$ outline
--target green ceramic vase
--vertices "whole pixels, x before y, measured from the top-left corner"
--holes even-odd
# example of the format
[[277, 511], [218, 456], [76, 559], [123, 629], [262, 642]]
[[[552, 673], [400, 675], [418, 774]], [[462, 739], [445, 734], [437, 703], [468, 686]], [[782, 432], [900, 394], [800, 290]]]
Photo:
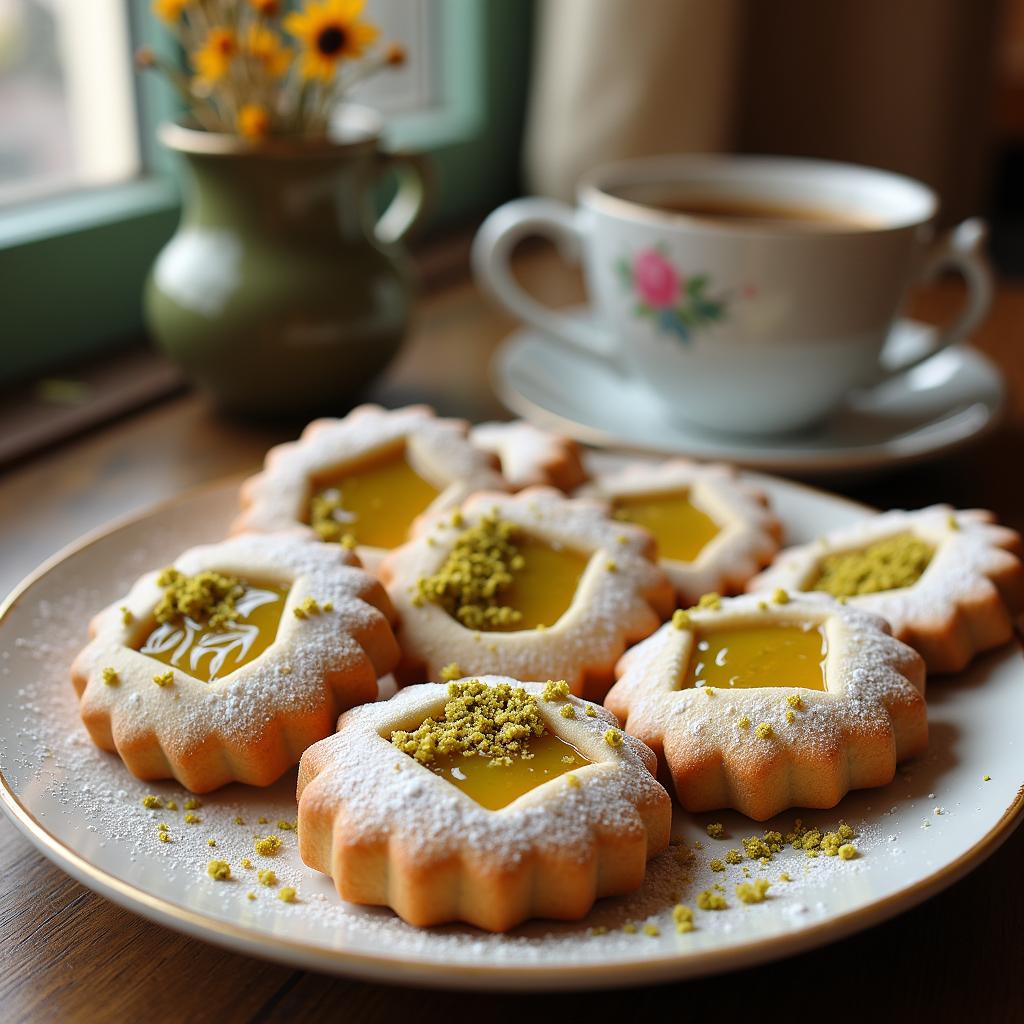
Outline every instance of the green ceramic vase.
[[[427, 184], [420, 158], [383, 153], [372, 121], [340, 140], [271, 140], [255, 145], [238, 138], [169, 124], [161, 129], [161, 140], [184, 158], [188, 169], [181, 224], [156, 261], [146, 286], [145, 305], [149, 328], [162, 349], [225, 408], [250, 414], [287, 415], [337, 412], [347, 408], [396, 355], [408, 326], [412, 284], [401, 242], [423, 211]], [[374, 207], [375, 185], [389, 172], [398, 176], [395, 198], [379, 218]]]

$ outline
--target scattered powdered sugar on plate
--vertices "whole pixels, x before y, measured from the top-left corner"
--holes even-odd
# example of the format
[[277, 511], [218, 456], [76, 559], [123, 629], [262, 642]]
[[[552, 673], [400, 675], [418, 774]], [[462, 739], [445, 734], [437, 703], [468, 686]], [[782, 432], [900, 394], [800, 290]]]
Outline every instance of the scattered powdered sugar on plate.
[[[601, 901], [582, 923], [534, 922], [499, 937], [461, 926], [416, 930], [384, 908], [361, 908], [339, 902], [330, 879], [306, 869], [297, 856], [296, 833], [277, 824], [295, 822], [294, 771], [266, 791], [235, 785], [201, 797], [201, 807], [185, 812], [186, 793], [174, 783], [142, 783], [130, 776], [117, 758], [94, 747], [80, 722], [67, 668], [85, 641], [91, 614], [117, 598], [140, 573], [167, 563], [183, 548], [220, 537], [234, 510], [235, 494], [226, 488], [122, 528], [68, 558], [25, 591], [0, 622], [0, 768], [17, 799], [62, 846], [142, 893], [196, 913], [211, 936], [220, 922], [242, 929], [271, 956], [285, 943], [323, 954], [320, 964], [345, 963], [345, 955], [375, 956], [378, 962], [443, 968], [474, 967], [643, 966], [763, 942], [766, 953], [783, 948], [779, 940], [856, 910], [905, 905], [895, 898], [1013, 824], [1007, 813], [1021, 784], [1018, 729], [1024, 714], [1019, 652], [1008, 648], [984, 659], [963, 676], [929, 685], [930, 751], [885, 789], [850, 794], [832, 811], [790, 812], [760, 826], [731, 812], [675, 816], [675, 839], [685, 841], [651, 863], [645, 885], [635, 894]], [[774, 827], [787, 832], [796, 816], [825, 831], [845, 817], [857, 834], [858, 858], [848, 861], [786, 849], [765, 866], [748, 858], [717, 873], [709, 865], [744, 838]], [[772, 883], [764, 903], [745, 906], [735, 895], [735, 885], [761, 877]], [[729, 910], [698, 910], [698, 895], [717, 884], [723, 885]], [[671, 912], [677, 900], [694, 909], [694, 931], [677, 934]], [[255, 838], [280, 836], [282, 849], [273, 857], [256, 854]], [[206, 875], [209, 860], [228, 860], [233, 878], [218, 882]], [[143, 807], [146, 794], [176, 802], [177, 810]], [[288, 905], [276, 897], [282, 885], [296, 888], [297, 901]], [[715, 840], [704, 832], [709, 822], [722, 822], [725, 835]], [[259, 884], [260, 868], [276, 872], [276, 886]], [[787, 523], [804, 507], [790, 494]], [[167, 824], [169, 842], [159, 840], [161, 822]], [[786, 486], [769, 481], [776, 492], [786, 498]], [[185, 813], [201, 820], [186, 826]]]

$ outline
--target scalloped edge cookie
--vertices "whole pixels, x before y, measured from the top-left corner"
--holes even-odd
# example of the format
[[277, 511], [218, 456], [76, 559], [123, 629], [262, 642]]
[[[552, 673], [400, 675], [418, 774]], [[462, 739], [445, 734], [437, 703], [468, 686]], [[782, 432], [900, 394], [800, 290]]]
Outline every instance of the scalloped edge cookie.
[[[469, 442], [469, 424], [465, 420], [438, 418], [429, 406], [415, 405], [389, 411], [377, 405], [361, 405], [341, 419], [321, 418], [308, 424], [297, 441], [282, 444], [268, 450], [263, 471], [243, 481], [240, 494], [242, 511], [231, 527], [230, 533], [279, 531], [306, 524], [311, 478], [338, 470], [401, 443], [406, 443], [408, 457], [418, 473], [441, 492], [422, 515], [430, 515], [457, 505], [475, 490], [503, 490], [506, 484], [497, 469], [498, 459]], [[387, 550], [361, 545], [356, 548], [363, 566], [374, 572]]]
[[750, 582], [748, 590], [766, 591], [778, 587], [798, 589], [809, 584], [823, 555], [858, 549], [902, 532], [913, 532], [936, 547], [934, 556], [922, 575], [911, 587], [845, 598], [847, 604], [878, 614], [888, 621], [896, 637], [913, 646], [924, 658], [931, 673], [960, 672], [977, 654], [1004, 644], [1013, 637], [1014, 620], [1024, 609], [1024, 551], [1019, 533], [995, 523], [994, 514], [983, 510], [956, 510], [944, 504], [915, 511], [889, 511], [824, 535], [816, 541], [784, 550], [771, 567]]
[[[458, 527], [449, 516], [421, 524], [417, 538], [388, 555], [379, 570], [400, 617], [398, 637], [403, 657], [395, 675], [401, 684], [439, 678], [445, 665], [456, 664], [461, 675], [498, 673], [516, 678], [566, 679], [574, 693], [598, 699], [612, 682], [615, 661], [629, 645], [652, 633], [673, 609], [672, 584], [653, 561], [654, 541], [646, 531], [608, 518], [605, 504], [567, 497], [552, 488], [528, 488], [516, 494], [478, 492], [460, 507]], [[438, 571], [462, 531], [492, 512], [538, 538], [590, 555], [571, 605], [557, 622], [546, 628], [506, 632], [469, 630], [436, 604], [415, 602], [417, 581]]]
[[[655, 757], [641, 742], [615, 730], [621, 745], [612, 747], [603, 737], [616, 720], [599, 706], [589, 718], [583, 712], [588, 705], [577, 698], [537, 702], [546, 727], [595, 762], [573, 770], [574, 785], [563, 775], [545, 782], [498, 811], [491, 811], [389, 743], [391, 731], [416, 728], [426, 717], [443, 714], [449, 687], [433, 683], [406, 689], [388, 701], [360, 707], [341, 716], [336, 734], [315, 744], [302, 756], [297, 785], [299, 853], [307, 866], [332, 876], [340, 898], [355, 903], [389, 906], [408, 923], [422, 927], [460, 920], [497, 933], [534, 917], [574, 920], [585, 916], [597, 898], [633, 891], [643, 883], [647, 861], [667, 848], [671, 823], [671, 799], [654, 777]], [[510, 683], [541, 698], [544, 684], [519, 682], [506, 677], [480, 676], [485, 684]], [[578, 712], [572, 720], [558, 715], [558, 707], [568, 702]]]
[[[260, 655], [216, 682], [208, 683], [175, 669], [171, 685], [155, 686], [154, 677], [169, 667], [131, 647], [152, 627], [153, 610], [163, 593], [157, 582], [159, 572], [146, 573], [132, 587], [127, 596], [96, 615], [90, 625], [91, 640], [74, 661], [70, 676], [80, 699], [81, 717], [96, 746], [118, 754], [132, 774], [147, 780], [174, 778], [192, 792], [204, 793], [234, 781], [266, 787], [297, 761], [307, 746], [332, 732], [338, 715], [346, 707], [376, 699], [378, 677], [392, 670], [400, 655], [391, 627], [395, 612], [380, 582], [359, 567], [356, 557], [339, 545], [324, 545], [308, 531], [284, 535], [247, 535], [185, 551], [172, 564], [188, 576], [209, 569], [245, 579], [291, 584], [274, 642]], [[308, 597], [333, 604], [333, 611], [298, 618], [293, 612]], [[104, 668], [115, 669], [116, 683], [104, 682]]]
[[498, 457], [502, 474], [512, 490], [517, 491], [529, 486], [549, 485], [568, 493], [581, 485], [587, 478], [579, 445], [575, 440], [543, 430], [523, 420], [504, 422], [487, 422], [473, 426], [470, 431], [470, 439], [474, 445]]
[[786, 604], [768, 603], [767, 611], [776, 621], [821, 621], [825, 626], [828, 648], [825, 668], [828, 692], [798, 687], [766, 687], [743, 689], [678, 687], [688, 670], [693, 643], [693, 626], [764, 622], [766, 603], [760, 593], [722, 600], [719, 609], [692, 609], [681, 629], [671, 622], [623, 656], [617, 668], [618, 680], [604, 703], [623, 721], [626, 729], [653, 749], [679, 803], [691, 813], [731, 807], [756, 820], [765, 820], [791, 807], [832, 808], [849, 790], [881, 786], [893, 781], [897, 762], [922, 754], [927, 745], [924, 662], [914, 650], [893, 637], [882, 618], [838, 603], [825, 596], [793, 593]]
[[780, 547], [783, 526], [770, 510], [767, 495], [742, 480], [734, 467], [723, 464], [703, 464], [684, 459], [671, 459], [657, 463], [637, 462], [620, 471], [600, 474], [576, 492], [579, 497], [597, 497], [610, 501], [623, 497], [662, 494], [686, 491], [697, 507], [711, 517], [719, 527], [719, 533], [708, 542], [692, 563], [660, 557], [659, 563], [672, 581], [682, 605], [694, 604], [705, 593], [714, 592], [727, 594], [741, 592], [748, 581], [761, 569], [770, 563]]

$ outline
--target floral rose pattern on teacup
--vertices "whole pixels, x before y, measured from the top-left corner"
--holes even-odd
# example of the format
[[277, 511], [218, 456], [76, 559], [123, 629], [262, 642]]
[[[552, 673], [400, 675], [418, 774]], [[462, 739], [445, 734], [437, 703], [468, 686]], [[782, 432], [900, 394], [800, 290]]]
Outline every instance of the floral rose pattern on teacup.
[[706, 274], [697, 274], [686, 277], [672, 263], [661, 246], [641, 250], [634, 255], [632, 262], [625, 258], [618, 260], [617, 269], [624, 284], [635, 296], [634, 312], [636, 316], [653, 320], [659, 330], [671, 333], [687, 344], [691, 342], [697, 329], [723, 319], [726, 311], [726, 296], [711, 297], [707, 291], [709, 280]]

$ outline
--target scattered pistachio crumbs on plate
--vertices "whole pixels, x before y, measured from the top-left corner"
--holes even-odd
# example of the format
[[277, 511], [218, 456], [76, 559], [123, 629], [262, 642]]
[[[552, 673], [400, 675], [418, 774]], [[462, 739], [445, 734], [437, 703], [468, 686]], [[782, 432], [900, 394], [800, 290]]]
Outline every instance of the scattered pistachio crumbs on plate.
[[227, 861], [221, 860], [210, 860], [207, 865], [207, 873], [212, 879], [220, 881], [229, 880], [231, 877], [231, 870], [230, 865]]
[[712, 910], [716, 911], [728, 909], [729, 905], [724, 895], [711, 889], [705, 889], [697, 896], [697, 904], [700, 909], [705, 910]]
[[162, 808], [163, 804], [159, 796], [149, 794], [143, 797], [141, 802], [143, 806], [149, 809], [157, 809]]
[[673, 908], [672, 915], [677, 933], [681, 934], [691, 932], [694, 928], [692, 907], [681, 904], [676, 904]]
[[183, 806], [185, 810], [195, 810], [201, 808], [202, 804], [198, 798], [194, 797], [189, 797], [184, 801]]
[[766, 899], [770, 884], [767, 879], [758, 878], [751, 882], [745, 882], [736, 885], [735, 890], [737, 897], [745, 904], [763, 903]]
[[275, 835], [269, 835], [261, 838], [257, 836], [254, 840], [254, 848], [257, 854], [264, 856], [272, 856], [277, 854], [281, 849], [283, 844], [281, 838]]
[[198, 816], [192, 813], [186, 813], [183, 820], [187, 824], [197, 824], [201, 823], [202, 819]]
[[294, 903], [296, 899], [297, 893], [295, 888], [291, 886], [284, 886], [278, 890], [277, 898], [283, 902], [288, 903]]
[[260, 869], [257, 875], [258, 881], [263, 885], [269, 887], [273, 887], [277, 885], [278, 879], [274, 870], [270, 869]]
[[724, 835], [725, 831], [724, 825], [720, 822], [713, 822], [706, 825], [706, 832], [709, 837], [717, 839], [721, 839]]

